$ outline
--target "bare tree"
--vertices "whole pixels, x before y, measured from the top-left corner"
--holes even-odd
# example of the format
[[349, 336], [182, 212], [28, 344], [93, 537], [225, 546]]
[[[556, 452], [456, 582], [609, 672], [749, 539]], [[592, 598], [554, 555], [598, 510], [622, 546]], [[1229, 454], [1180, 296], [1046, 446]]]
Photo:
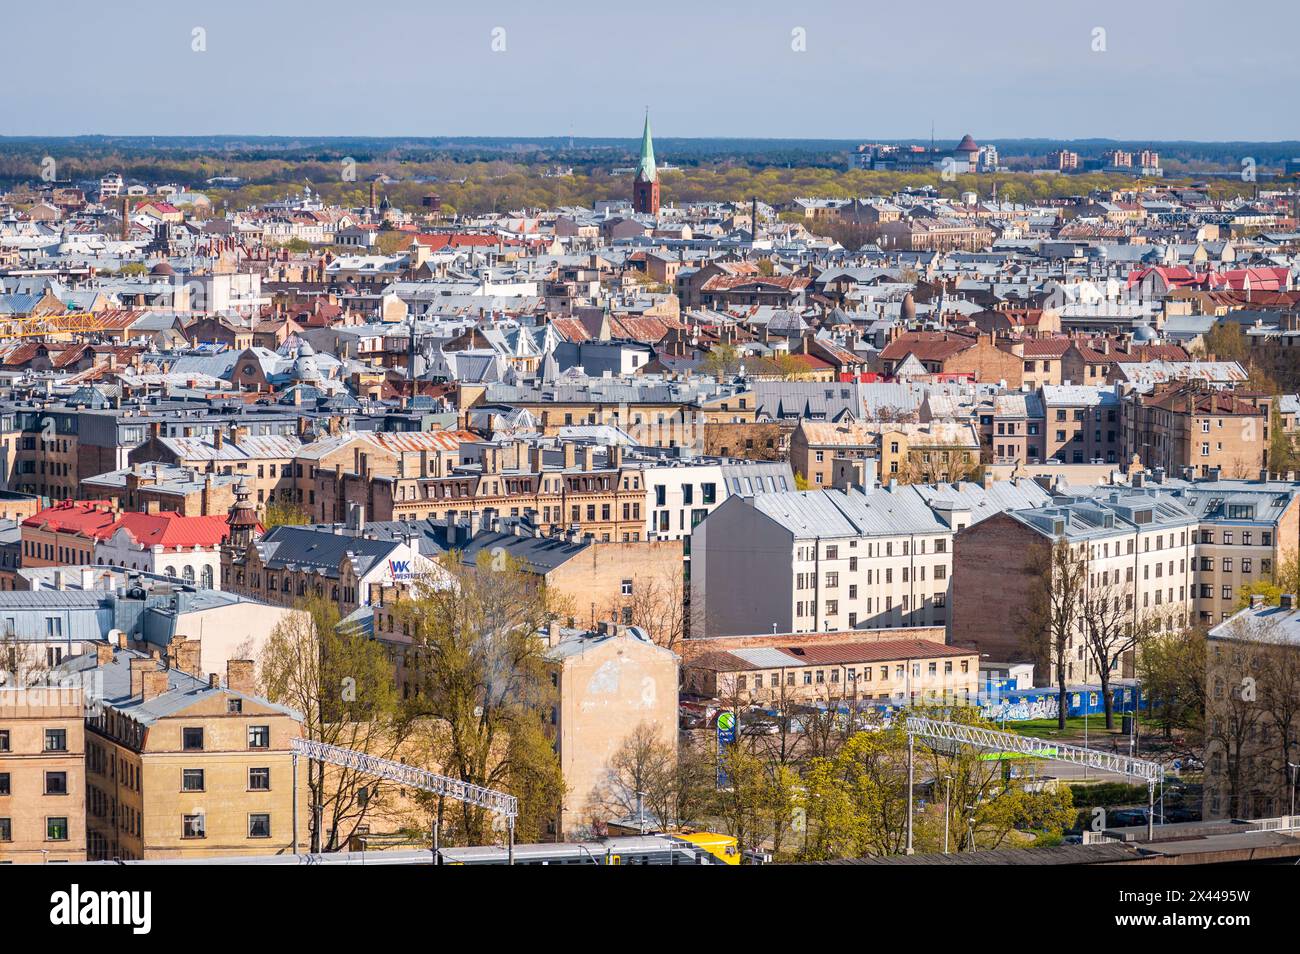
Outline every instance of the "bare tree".
[[1110, 686], [1114, 673], [1126, 657], [1135, 655], [1141, 642], [1163, 628], [1163, 618], [1155, 614], [1144, 614], [1137, 608], [1133, 586], [1118, 582], [1119, 571], [1115, 570], [1115, 581], [1091, 587], [1082, 595], [1079, 604], [1079, 627], [1082, 633], [1085, 650], [1092, 667], [1096, 669], [1101, 688], [1107, 730], [1114, 728], [1114, 709]]
[[605, 773], [593, 792], [592, 803], [611, 815], [622, 816], [633, 815], [639, 807], [653, 816], [659, 825], [669, 827], [677, 823], [676, 812], [678, 776], [677, 751], [671, 740], [664, 739], [659, 729], [649, 723], [641, 723], [622, 742], [611, 758]]
[[1277, 758], [1273, 761], [1274, 777], [1282, 781], [1282, 791], [1288, 795], [1294, 782], [1290, 773], [1289, 765], [1300, 763], [1300, 670], [1300, 649], [1275, 625], [1261, 633], [1261, 640], [1256, 657], [1259, 703], [1266, 713], [1270, 724], [1266, 733], [1277, 747]]
[[[1256, 640], [1259, 635], [1251, 624], [1243, 621], [1233, 625], [1231, 633], [1227, 639], [1215, 641], [1207, 655], [1207, 674], [1210, 696], [1209, 703], [1210, 713], [1207, 737], [1210, 775], [1223, 777], [1227, 783], [1227, 814], [1234, 817], [1249, 815], [1255, 792], [1252, 767], [1255, 753], [1254, 743], [1267, 710], [1260, 703]], [[1217, 767], [1222, 758], [1222, 771]]]
[[1087, 576], [1086, 556], [1061, 537], [1050, 545], [1042, 544], [1031, 547], [1026, 564], [1026, 572], [1031, 578], [1027, 599], [1019, 614], [1021, 636], [1039, 661], [1054, 669], [1059, 692], [1058, 729], [1065, 730], [1067, 708], [1065, 704], [1069, 675], [1069, 659], [1072, 642], [1078, 631]]
[[33, 643], [20, 638], [15, 634], [7, 632], [0, 636], [0, 685], [28, 686], [39, 682], [48, 671], [47, 661]]
[[622, 618], [629, 624], [643, 629], [658, 646], [674, 650], [681, 640], [685, 638], [687, 627], [684, 580], [680, 571], [667, 571], [656, 575], [633, 576], [632, 594], [622, 604]]

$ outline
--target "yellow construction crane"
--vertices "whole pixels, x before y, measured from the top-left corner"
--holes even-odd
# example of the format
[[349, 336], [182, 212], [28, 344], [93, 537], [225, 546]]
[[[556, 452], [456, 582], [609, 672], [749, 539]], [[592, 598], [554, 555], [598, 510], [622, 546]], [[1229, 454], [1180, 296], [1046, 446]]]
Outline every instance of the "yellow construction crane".
[[103, 318], [95, 313], [85, 312], [72, 312], [55, 315], [0, 316], [0, 340], [19, 338], [38, 338], [71, 335], [101, 331], [104, 327]]

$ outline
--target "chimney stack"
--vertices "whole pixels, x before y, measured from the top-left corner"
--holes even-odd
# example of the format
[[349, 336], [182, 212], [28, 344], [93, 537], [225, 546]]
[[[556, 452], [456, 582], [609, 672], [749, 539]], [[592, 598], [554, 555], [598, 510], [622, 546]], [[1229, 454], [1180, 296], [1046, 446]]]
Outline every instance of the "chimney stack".
[[255, 665], [253, 660], [243, 659], [229, 659], [227, 664], [226, 687], [232, 691], [248, 695], [255, 694]]
[[142, 693], [142, 701], [146, 702], [168, 691], [169, 685], [169, 671], [165, 670], [147, 670], [143, 672]]
[[143, 693], [145, 671], [157, 670], [157, 662], [151, 658], [134, 658], [130, 660], [130, 693], [132, 697], [138, 696]]

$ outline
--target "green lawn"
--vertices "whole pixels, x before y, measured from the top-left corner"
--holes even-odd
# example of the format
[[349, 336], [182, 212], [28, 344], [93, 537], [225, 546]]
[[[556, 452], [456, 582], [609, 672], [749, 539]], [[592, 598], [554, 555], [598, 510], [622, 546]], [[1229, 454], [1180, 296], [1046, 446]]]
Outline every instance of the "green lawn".
[[[1018, 734], [1043, 738], [1065, 738], [1082, 737], [1085, 730], [1085, 717], [1072, 717], [1067, 719], [1064, 732], [1060, 731], [1056, 719], [1040, 719], [1006, 723], [1006, 731], [1014, 732]], [[1098, 739], [1121, 735], [1122, 717], [1116, 713], [1115, 720], [1115, 729], [1109, 733], [1105, 728], [1104, 715], [1089, 716], [1086, 721], [1089, 740], [1095, 735]]]

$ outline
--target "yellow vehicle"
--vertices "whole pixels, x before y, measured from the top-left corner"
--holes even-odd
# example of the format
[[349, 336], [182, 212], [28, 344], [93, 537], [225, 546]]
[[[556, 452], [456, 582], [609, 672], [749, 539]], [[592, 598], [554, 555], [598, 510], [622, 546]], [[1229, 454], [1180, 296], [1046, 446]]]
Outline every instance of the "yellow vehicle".
[[694, 833], [675, 833], [670, 836], [690, 843], [716, 860], [712, 862], [730, 865], [739, 865], [741, 858], [736, 838], [718, 833], [704, 832]]

